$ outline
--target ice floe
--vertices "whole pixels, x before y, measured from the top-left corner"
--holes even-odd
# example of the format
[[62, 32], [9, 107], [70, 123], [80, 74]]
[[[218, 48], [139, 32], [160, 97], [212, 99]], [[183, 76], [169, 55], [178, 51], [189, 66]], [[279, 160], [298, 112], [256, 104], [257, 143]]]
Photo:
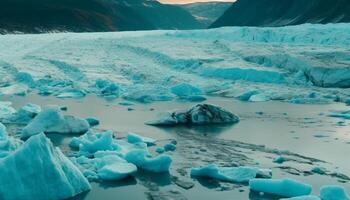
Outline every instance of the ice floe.
[[199, 104], [189, 109], [184, 111], [178, 111], [165, 113], [161, 113], [158, 117], [158, 119], [146, 122], [146, 124], [151, 125], [162, 126], [171, 126], [180, 124], [189, 125], [197, 125], [220, 124], [231, 124], [239, 122], [239, 117], [232, 113], [217, 106], [212, 105], [208, 104]]
[[318, 197], [313, 195], [306, 195], [304, 196], [295, 197], [289, 198], [285, 198], [279, 200], [322, 200]]
[[312, 189], [311, 185], [306, 184], [292, 179], [251, 179], [249, 182], [250, 189], [254, 191], [267, 193], [270, 194], [286, 197], [295, 197], [299, 196], [308, 195], [311, 193]]

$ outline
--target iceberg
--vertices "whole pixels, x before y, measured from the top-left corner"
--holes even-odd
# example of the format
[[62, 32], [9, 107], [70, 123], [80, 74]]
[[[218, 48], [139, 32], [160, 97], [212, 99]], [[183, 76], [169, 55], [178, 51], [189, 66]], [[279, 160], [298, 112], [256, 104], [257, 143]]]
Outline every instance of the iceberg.
[[334, 185], [325, 185], [327, 186], [322, 186], [320, 190], [320, 196], [322, 200], [349, 200], [350, 198], [343, 187]]
[[[41, 133], [30, 138], [19, 148], [15, 152], [0, 160], [0, 177], [0, 198], [4, 200], [23, 199], [30, 199], [45, 200], [50, 199], [55, 200], [66, 199], [91, 189], [91, 187], [88, 181], [74, 164], [57, 148], [53, 147], [52, 143]], [[29, 155], [36, 155], [34, 156], [27, 156]]]
[[43, 109], [43, 111], [38, 114], [27, 126], [23, 128], [21, 138], [27, 138], [34, 135], [38, 134], [42, 132], [47, 133], [70, 134], [82, 134], [88, 131], [90, 127], [87, 121], [83, 119], [69, 115], [63, 115], [58, 107], [54, 106], [50, 106], [52, 107], [47, 107]]
[[144, 150], [132, 150], [125, 155], [125, 159], [129, 162], [144, 170], [156, 173], [161, 173], [168, 172], [170, 168], [171, 162], [172, 164], [172, 159], [170, 156], [164, 155], [160, 155], [156, 157], [153, 158], [149, 156], [148, 152]]
[[99, 94], [102, 96], [113, 96], [118, 97], [120, 92], [120, 86], [118, 84], [110, 82], [111, 81], [101, 79], [97, 79], [95, 82], [95, 87], [99, 90]]
[[208, 104], [199, 104], [189, 109], [184, 111], [178, 111], [166, 113], [162, 113], [157, 117], [159, 118], [145, 123], [149, 125], [162, 126], [172, 126], [180, 124], [197, 125], [220, 124], [230, 124], [239, 122], [239, 117], [230, 112], [223, 109], [217, 106], [212, 105]]
[[259, 192], [262, 192], [275, 195], [286, 197], [294, 197], [308, 195], [312, 192], [312, 188], [310, 185], [302, 183], [292, 179], [261, 179], [257, 178], [259, 179], [253, 179], [249, 180], [249, 185], [251, 190]]
[[198, 168], [192, 168], [190, 173], [192, 177], [206, 177], [216, 179], [223, 181], [231, 182], [236, 183], [247, 183], [252, 179], [256, 178], [259, 174], [260, 169], [259, 169], [255, 167], [244, 166], [236, 167], [219, 167], [213, 164]]

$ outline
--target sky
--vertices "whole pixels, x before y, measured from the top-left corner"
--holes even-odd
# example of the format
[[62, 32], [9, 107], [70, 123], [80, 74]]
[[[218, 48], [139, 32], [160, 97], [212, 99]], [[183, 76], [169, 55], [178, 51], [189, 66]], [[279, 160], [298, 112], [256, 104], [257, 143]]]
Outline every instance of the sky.
[[221, 1], [232, 2], [236, 0], [159, 0], [160, 2], [165, 3], [180, 4], [186, 3], [201, 2], [216, 1]]

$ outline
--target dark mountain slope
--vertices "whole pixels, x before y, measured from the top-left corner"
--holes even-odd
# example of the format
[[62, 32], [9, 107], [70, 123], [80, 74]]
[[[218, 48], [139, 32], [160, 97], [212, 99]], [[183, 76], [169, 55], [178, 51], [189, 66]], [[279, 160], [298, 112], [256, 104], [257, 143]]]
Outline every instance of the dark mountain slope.
[[182, 7], [192, 14], [195, 18], [205, 26], [207, 27], [210, 25], [220, 17], [232, 4], [233, 3], [225, 2], [200, 2], [196, 3], [193, 3], [181, 5], [181, 7]]
[[156, 1], [138, 0], [0, 0], [0, 33], [13, 32], [35, 33], [55, 31], [71, 31], [76, 32], [99, 31], [115, 31], [138, 30], [165, 29], [182, 29], [197, 28], [201, 25], [188, 12], [178, 7], [174, 6], [163, 5]]
[[350, 22], [350, 0], [238, 0], [215, 22], [210, 27], [233, 26], [277, 26], [294, 25], [306, 23], [329, 23]]

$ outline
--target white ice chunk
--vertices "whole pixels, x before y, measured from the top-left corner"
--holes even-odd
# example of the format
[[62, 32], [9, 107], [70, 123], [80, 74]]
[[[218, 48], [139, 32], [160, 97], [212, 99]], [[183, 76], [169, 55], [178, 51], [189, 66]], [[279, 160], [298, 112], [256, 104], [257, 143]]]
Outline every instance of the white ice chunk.
[[23, 144], [18, 150], [6, 157], [0, 160], [0, 177], [0, 198], [4, 200], [25, 199], [47, 200], [48, 199], [57, 200], [69, 198], [85, 191], [90, 190], [90, 185], [86, 178], [82, 174], [58, 148], [54, 148], [51, 142], [46, 138], [44, 134], [39, 134], [32, 137]]

